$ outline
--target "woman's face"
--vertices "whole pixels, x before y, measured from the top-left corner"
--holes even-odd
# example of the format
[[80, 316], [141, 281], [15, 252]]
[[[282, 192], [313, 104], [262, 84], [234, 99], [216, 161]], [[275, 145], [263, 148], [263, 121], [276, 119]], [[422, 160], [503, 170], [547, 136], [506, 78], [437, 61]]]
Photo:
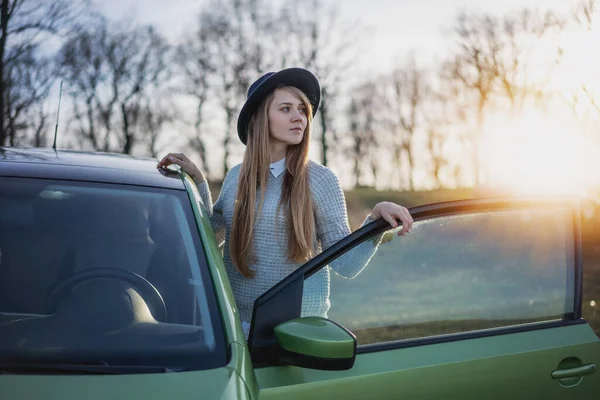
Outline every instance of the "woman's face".
[[273, 144], [279, 143], [287, 145], [298, 145], [302, 140], [307, 124], [307, 111], [303, 102], [290, 92], [284, 89], [275, 89], [273, 99], [268, 109], [268, 114], [270, 141]]

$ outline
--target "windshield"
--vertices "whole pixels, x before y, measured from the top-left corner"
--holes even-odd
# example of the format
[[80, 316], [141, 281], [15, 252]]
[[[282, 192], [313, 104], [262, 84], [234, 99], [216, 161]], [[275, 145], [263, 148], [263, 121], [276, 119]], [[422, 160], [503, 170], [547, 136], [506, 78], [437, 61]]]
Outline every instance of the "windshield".
[[0, 177], [0, 338], [0, 361], [72, 362], [108, 365], [155, 366], [172, 370], [206, 369], [225, 365], [225, 353], [217, 308], [189, 198], [185, 191], [118, 185]]

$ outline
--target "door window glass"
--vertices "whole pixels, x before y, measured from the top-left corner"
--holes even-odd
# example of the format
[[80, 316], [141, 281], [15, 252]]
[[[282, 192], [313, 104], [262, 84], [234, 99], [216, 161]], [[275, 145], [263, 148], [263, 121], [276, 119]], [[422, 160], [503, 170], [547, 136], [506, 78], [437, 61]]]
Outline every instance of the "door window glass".
[[572, 214], [570, 209], [533, 209], [463, 214], [433, 218], [416, 222], [411, 233], [403, 238], [396, 235], [397, 229], [386, 232], [379, 247], [365, 268], [353, 279], [345, 279], [335, 272], [335, 265], [349, 265], [354, 260], [342, 258], [357, 257], [351, 250], [330, 265], [330, 306], [327, 317], [355, 332], [360, 345], [426, 337], [545, 321], [562, 320], [574, 311], [573, 254]]

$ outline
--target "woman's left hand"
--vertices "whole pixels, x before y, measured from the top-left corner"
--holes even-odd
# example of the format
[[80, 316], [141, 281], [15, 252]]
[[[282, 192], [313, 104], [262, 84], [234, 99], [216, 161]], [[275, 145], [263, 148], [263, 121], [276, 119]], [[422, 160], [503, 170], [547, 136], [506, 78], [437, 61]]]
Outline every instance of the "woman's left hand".
[[398, 220], [402, 221], [402, 229], [398, 232], [398, 236], [404, 236], [412, 230], [413, 220], [408, 210], [404, 207], [391, 202], [383, 202], [376, 204], [371, 213], [371, 218], [374, 219], [384, 218], [395, 229], [398, 225]]

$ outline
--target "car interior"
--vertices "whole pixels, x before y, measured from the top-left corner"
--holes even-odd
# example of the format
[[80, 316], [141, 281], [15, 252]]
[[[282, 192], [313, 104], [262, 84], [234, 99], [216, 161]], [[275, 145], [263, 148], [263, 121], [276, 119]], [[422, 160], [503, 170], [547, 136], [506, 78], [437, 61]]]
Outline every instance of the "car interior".
[[139, 341], [139, 334], [145, 332], [158, 337], [165, 333], [195, 334], [202, 331], [201, 315], [198, 304], [197, 282], [193, 279], [192, 268], [184, 243], [186, 233], [176, 215], [177, 198], [158, 192], [99, 188], [92, 186], [52, 186], [42, 181], [22, 180], [2, 182], [0, 193], [0, 335], [5, 348], [26, 346], [47, 348], [61, 345], [89, 347], [92, 339], [94, 348], [115, 346], [116, 341], [110, 337], [119, 337], [119, 346], [151, 346], [151, 340]]

